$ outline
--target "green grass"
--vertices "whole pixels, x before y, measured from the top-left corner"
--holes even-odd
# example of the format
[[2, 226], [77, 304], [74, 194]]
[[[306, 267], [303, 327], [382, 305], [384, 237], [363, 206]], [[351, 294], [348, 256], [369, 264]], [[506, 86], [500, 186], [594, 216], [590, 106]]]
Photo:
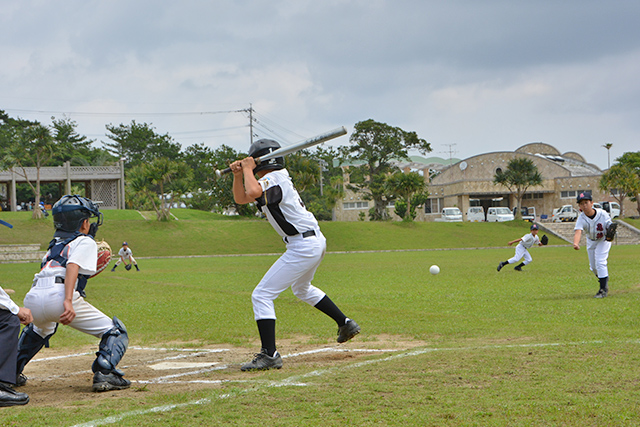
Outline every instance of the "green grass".
[[[128, 416], [112, 425], [124, 426], [199, 426], [203, 425], [354, 426], [521, 426], [544, 425], [593, 426], [611, 425], [634, 426], [640, 424], [640, 382], [636, 370], [640, 360], [638, 304], [640, 246], [614, 246], [609, 259], [611, 294], [604, 300], [593, 299], [598, 283], [588, 269], [586, 252], [560, 246], [531, 249], [534, 262], [519, 273], [508, 267], [496, 273], [497, 262], [513, 256], [514, 248], [327, 254], [313, 281], [364, 329], [350, 346], [356, 348], [359, 342], [374, 343], [384, 335], [426, 343], [414, 352], [403, 352], [404, 358], [373, 354], [365, 357], [367, 364], [339, 363], [309, 375], [314, 366], [286, 366], [281, 370], [254, 374], [262, 383], [230, 383], [204, 390], [175, 394], [163, 392], [161, 386], [125, 399], [112, 392], [97, 400], [72, 402], [63, 408], [36, 407], [4, 408], [0, 411], [0, 425], [71, 425], [114, 415], [166, 405], [185, 404], [171, 410]], [[216, 344], [255, 346], [257, 335], [250, 302], [250, 291], [277, 257], [263, 256], [141, 260], [142, 272], [106, 272], [89, 281], [88, 300], [109, 315], [117, 315], [128, 325], [132, 345], [161, 345], [167, 342], [188, 342], [185, 346]], [[403, 249], [475, 246], [501, 246], [527, 232], [527, 224], [425, 224], [323, 223], [331, 250]], [[308, 344], [327, 345], [334, 339], [334, 324], [323, 315], [295, 299], [289, 290], [277, 299], [278, 339], [301, 339]], [[233, 235], [241, 232], [234, 227], [266, 232], [252, 242], [241, 235], [245, 252], [268, 251], [268, 240], [275, 240], [274, 252], [284, 249], [274, 234], [259, 221], [219, 221], [195, 216], [169, 224], [148, 226], [165, 242], [169, 233], [211, 229]], [[16, 289], [14, 300], [21, 301], [37, 268], [36, 264], [2, 264], [2, 285]], [[52, 340], [52, 347], [72, 349], [96, 343], [94, 339], [63, 326]], [[149, 222], [140, 219], [113, 219], [113, 223], [128, 221], [140, 236]], [[210, 230], [206, 237], [214, 240], [218, 251], [230, 250], [216, 245], [226, 240]], [[433, 277], [428, 271], [431, 264], [439, 264], [442, 273]], [[158, 256], [173, 252], [172, 246], [157, 249]], [[307, 386], [283, 386], [289, 378]], [[229, 241], [232, 250], [240, 250], [243, 245]], [[225, 378], [224, 374], [211, 374], [210, 379]], [[204, 237], [183, 235], [194, 242]]]
[[[160, 256], [259, 253], [277, 253], [283, 251], [283, 243], [266, 220], [227, 217], [200, 211], [172, 209], [178, 220], [163, 222], [145, 219], [140, 213], [130, 210], [110, 210], [104, 212], [104, 224], [98, 232], [97, 239], [105, 239], [115, 251], [126, 240], [134, 252], [134, 256]], [[505, 246], [507, 242], [520, 237], [528, 232], [529, 223], [512, 221], [505, 223], [417, 223], [387, 222], [383, 223], [363, 222], [321, 222], [321, 229], [327, 238], [329, 251], [455, 248]], [[32, 220], [29, 212], [3, 212], [1, 218], [14, 225], [13, 230], [0, 226], [0, 244], [27, 243], [39, 243], [44, 250], [52, 237], [53, 229], [52, 219]], [[550, 245], [565, 244], [562, 240], [550, 236]], [[154, 214], [144, 212], [149, 218]]]

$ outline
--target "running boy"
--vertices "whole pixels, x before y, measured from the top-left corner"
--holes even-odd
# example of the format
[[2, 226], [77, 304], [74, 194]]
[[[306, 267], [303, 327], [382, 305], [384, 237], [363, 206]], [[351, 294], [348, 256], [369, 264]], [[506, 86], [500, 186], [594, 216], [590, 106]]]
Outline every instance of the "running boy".
[[611, 225], [612, 221], [608, 213], [601, 209], [594, 208], [591, 193], [585, 192], [580, 192], [577, 197], [577, 202], [581, 212], [576, 221], [573, 246], [576, 251], [580, 249], [580, 241], [583, 231], [586, 236], [586, 245], [590, 269], [598, 279], [600, 288], [594, 298], [605, 298], [608, 293], [608, 281], [609, 277], [607, 264], [609, 252], [611, 247], [611, 242], [606, 240], [606, 234], [608, 229]]
[[[97, 247], [94, 238], [98, 228], [102, 223], [102, 214], [91, 200], [77, 195], [64, 195], [52, 208], [53, 220], [56, 231], [43, 260], [40, 272], [35, 275], [32, 287], [24, 299], [25, 307], [30, 309], [33, 317], [33, 323], [24, 328], [19, 338], [17, 363], [18, 385], [24, 385], [28, 379], [21, 373], [25, 366], [40, 350], [56, 332], [59, 324], [67, 325], [77, 330], [101, 339], [97, 356], [92, 365], [94, 391], [103, 391], [124, 389], [130, 387], [130, 381], [123, 378], [123, 373], [115, 367], [127, 351], [128, 343], [128, 335], [124, 324], [115, 317], [111, 319], [83, 299], [78, 290], [85, 286], [87, 278], [96, 273], [97, 265]], [[96, 222], [90, 223], [89, 218], [97, 218]]]
[[497, 268], [498, 272], [506, 265], [515, 263], [524, 257], [524, 261], [515, 267], [514, 270], [521, 271], [523, 267], [532, 262], [532, 258], [528, 251], [533, 245], [543, 246], [537, 235], [539, 230], [537, 225], [533, 224], [530, 228], [530, 233], [518, 239], [508, 242], [509, 247], [510, 246], [518, 241], [516, 248], [514, 257], [511, 258], [506, 261], [500, 263]]
[[262, 156], [280, 148], [280, 144], [272, 140], [262, 139], [253, 143], [250, 148], [249, 157], [232, 163], [230, 167], [234, 177], [233, 184], [233, 192], [236, 203], [245, 204], [256, 202], [258, 207], [266, 216], [270, 223], [286, 244], [286, 251], [268, 271], [253, 291], [252, 296], [254, 315], [261, 340], [261, 350], [252, 361], [241, 366], [242, 371], [263, 369], [282, 368], [282, 359], [276, 348], [276, 336], [275, 329], [276, 319], [274, 300], [289, 286], [296, 297], [318, 309], [333, 319], [338, 325], [338, 342], [342, 343], [348, 341], [361, 331], [356, 322], [346, 317], [325, 293], [311, 284], [314, 275], [324, 256], [326, 248], [326, 241], [313, 214], [307, 211], [284, 166], [284, 157], [279, 157], [263, 162], [256, 166], [254, 158]]

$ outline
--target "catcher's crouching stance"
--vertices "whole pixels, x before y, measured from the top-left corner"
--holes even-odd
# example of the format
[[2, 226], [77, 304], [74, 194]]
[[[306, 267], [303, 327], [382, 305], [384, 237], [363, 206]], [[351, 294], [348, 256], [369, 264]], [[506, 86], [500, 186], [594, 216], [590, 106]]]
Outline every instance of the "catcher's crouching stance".
[[[77, 195], [65, 195], [52, 208], [53, 220], [56, 231], [43, 261], [40, 272], [35, 275], [32, 287], [25, 297], [24, 305], [32, 311], [33, 323], [24, 328], [19, 338], [17, 366], [17, 385], [24, 385], [27, 379], [22, 373], [25, 366], [40, 350], [56, 332], [59, 323], [70, 326], [75, 329], [101, 339], [97, 356], [92, 365], [94, 391], [103, 391], [125, 389], [131, 384], [116, 367], [126, 352], [128, 345], [128, 334], [125, 326], [117, 317], [110, 318], [83, 299], [82, 294], [88, 278], [96, 274], [97, 270], [98, 251], [94, 238], [98, 228], [102, 223], [102, 215], [91, 200]], [[90, 223], [89, 218], [97, 218], [96, 222]]]

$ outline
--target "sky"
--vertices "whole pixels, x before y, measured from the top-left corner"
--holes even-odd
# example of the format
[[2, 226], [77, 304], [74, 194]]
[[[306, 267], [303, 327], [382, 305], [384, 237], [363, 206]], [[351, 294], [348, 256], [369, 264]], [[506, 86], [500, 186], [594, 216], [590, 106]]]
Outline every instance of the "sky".
[[[51, 125], [51, 117], [75, 120], [78, 132], [94, 140], [97, 147], [107, 140], [106, 124], [148, 123], [161, 135], [168, 134], [184, 147], [202, 143], [214, 149], [225, 144], [245, 153], [250, 145], [249, 108], [253, 108], [253, 138], [271, 138], [288, 145], [345, 125], [350, 134], [326, 144], [347, 145], [355, 123], [370, 119], [416, 133], [432, 145], [430, 156], [464, 158], [493, 151], [511, 151], [530, 142], [545, 142], [564, 152], [577, 152], [602, 169], [626, 151], [640, 151], [640, 1], [559, 0], [197, 0], [170, 2], [159, 0], [67, 0], [60, 2], [40, 0], [0, 0], [0, 108], [10, 115]], [[606, 142], [613, 144], [607, 158]]]

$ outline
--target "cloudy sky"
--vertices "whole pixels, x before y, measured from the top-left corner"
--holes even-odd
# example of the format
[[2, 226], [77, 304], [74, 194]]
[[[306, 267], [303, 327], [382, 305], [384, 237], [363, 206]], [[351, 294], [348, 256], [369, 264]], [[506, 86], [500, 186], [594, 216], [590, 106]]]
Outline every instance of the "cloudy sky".
[[[78, 125], [78, 131], [97, 141], [107, 140], [105, 124], [150, 123], [160, 135], [168, 133], [185, 147], [202, 142], [214, 148], [224, 144], [246, 151], [249, 143], [249, 106], [255, 110], [255, 135], [278, 139], [286, 145], [344, 125], [351, 132], [355, 123], [369, 118], [415, 132], [432, 144], [432, 156], [465, 158], [486, 152], [512, 150], [531, 141], [545, 141], [563, 152], [576, 151], [598, 166], [607, 168], [607, 150], [601, 145], [612, 142], [611, 161], [626, 151], [640, 150], [640, 1], [564, 0], [209, 0], [170, 2], [159, 0], [66, 0], [61, 2], [26, 0], [0, 0], [0, 108], [11, 116], [51, 123], [51, 116], [72, 118]], [[345, 146], [346, 136], [334, 141]]]

